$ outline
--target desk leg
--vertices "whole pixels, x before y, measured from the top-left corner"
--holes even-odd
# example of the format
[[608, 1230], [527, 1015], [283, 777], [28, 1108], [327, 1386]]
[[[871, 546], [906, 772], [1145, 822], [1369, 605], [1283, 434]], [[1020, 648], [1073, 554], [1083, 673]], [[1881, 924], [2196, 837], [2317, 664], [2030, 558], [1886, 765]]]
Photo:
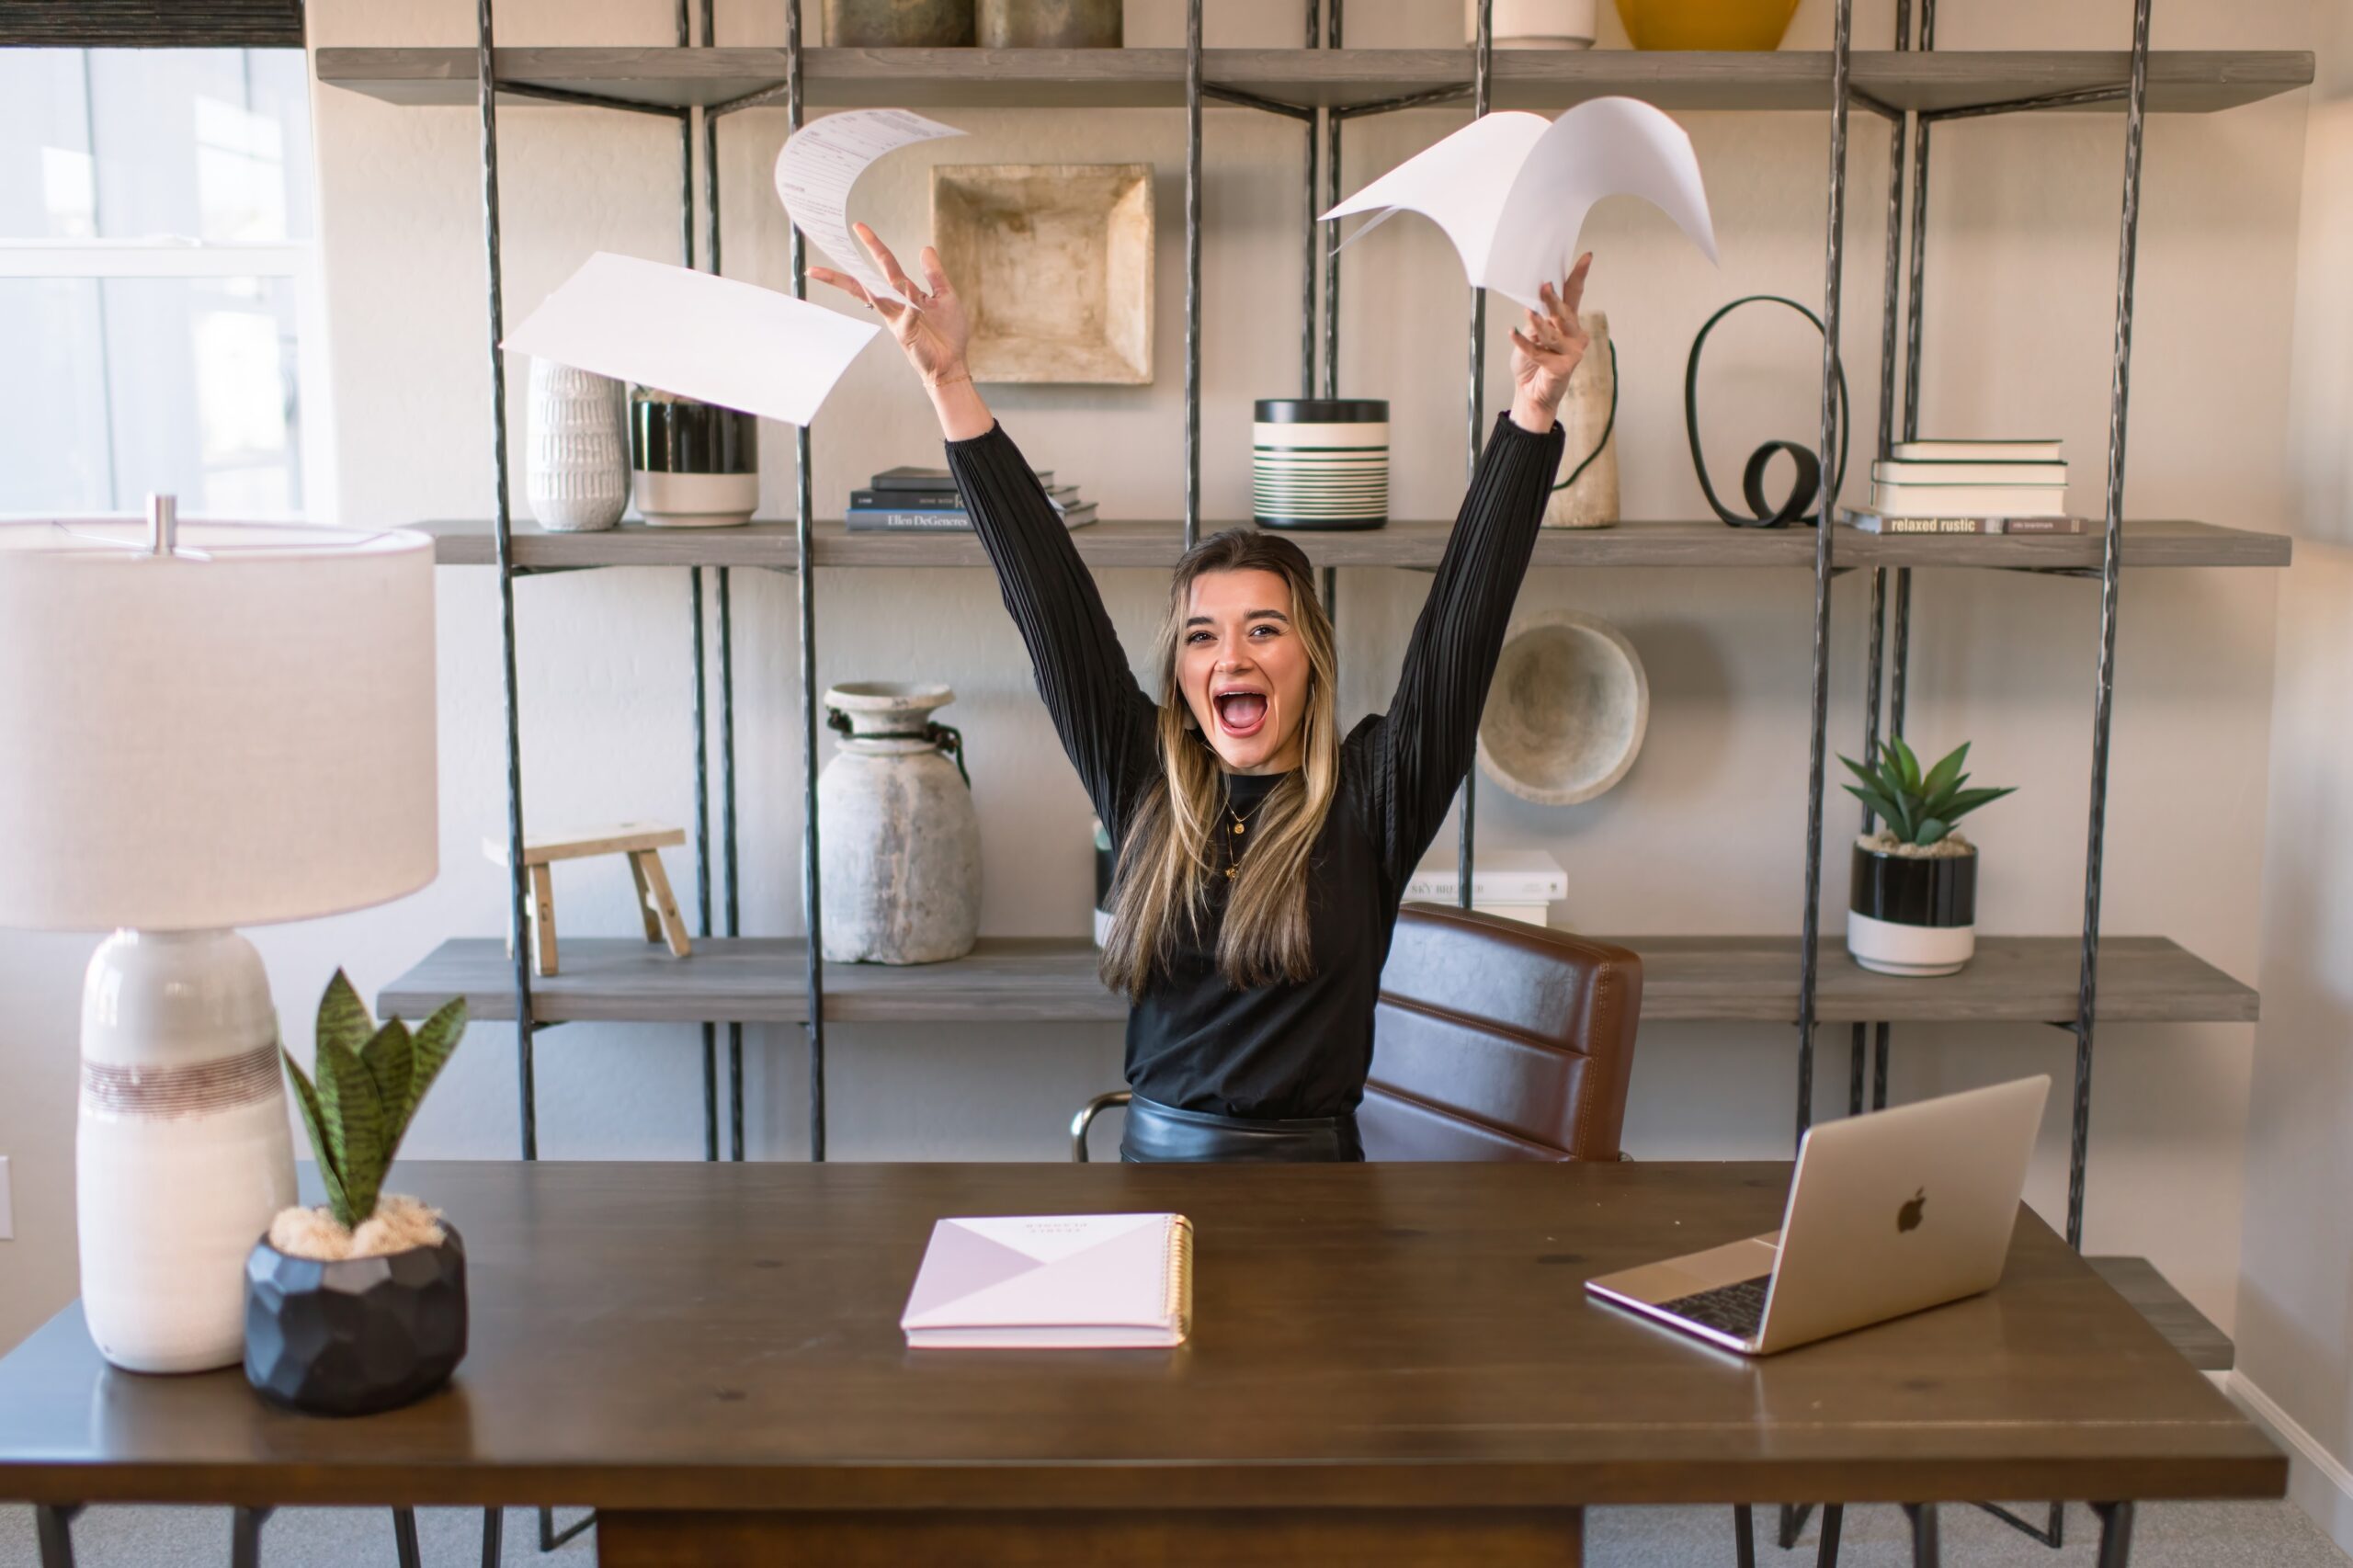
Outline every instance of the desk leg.
[[1736, 1568], [1756, 1568], [1752, 1505], [1741, 1504], [1733, 1507], [1733, 1520]]
[[1843, 1505], [1826, 1504], [1822, 1506], [1817, 1561], [1818, 1568], [1834, 1568], [1837, 1562], [1843, 1521]]
[[543, 1554], [552, 1552], [596, 1524], [598, 1516], [593, 1509], [569, 1526], [558, 1530], [554, 1523], [555, 1512], [552, 1507], [543, 1506], [538, 1509], [538, 1550]]
[[2097, 1562], [2098, 1568], [2128, 1568], [2131, 1552], [2135, 1505], [2129, 1501], [2092, 1506], [2101, 1526], [2101, 1535]]
[[1216, 1563], [1221, 1568], [1294, 1568], [1302, 1562], [1344, 1562], [1357, 1568], [1577, 1568], [1582, 1562], [1582, 1510], [1562, 1507], [1513, 1509], [918, 1510], [685, 1513], [606, 1512], [600, 1515], [599, 1568], [901, 1568], [918, 1563], [954, 1563], [959, 1568], [1054, 1568], [1081, 1562], [1092, 1568], [1157, 1568], [1169, 1563]]
[[262, 1528], [273, 1510], [268, 1507], [241, 1507], [233, 1508], [232, 1517], [231, 1568], [260, 1568], [260, 1539]]
[[421, 1552], [417, 1535], [414, 1509], [394, 1507], [392, 1513], [398, 1568], [422, 1568]]
[[1911, 1530], [1914, 1568], [1940, 1568], [1940, 1545], [1937, 1506], [1933, 1504], [1905, 1505], [1904, 1510]]
[[35, 1505], [35, 1520], [40, 1568], [74, 1568], [74, 1559], [70, 1525], [81, 1510], [81, 1505]]

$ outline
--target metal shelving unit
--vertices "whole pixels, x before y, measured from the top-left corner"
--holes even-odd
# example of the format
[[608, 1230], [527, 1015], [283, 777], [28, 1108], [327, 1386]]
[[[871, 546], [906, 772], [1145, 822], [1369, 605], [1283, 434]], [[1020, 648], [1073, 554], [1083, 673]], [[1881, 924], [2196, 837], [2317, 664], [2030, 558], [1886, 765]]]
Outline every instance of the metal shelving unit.
[[[1711, 522], [1634, 521], [1600, 533], [1547, 533], [1538, 566], [1811, 567], [1814, 580], [1807, 866], [1799, 936], [1634, 938], [1650, 962], [1648, 1016], [1797, 1023], [1800, 1134], [1811, 1119], [1816, 1028], [1850, 1023], [1849, 1110], [1884, 1102], [1891, 1024], [1926, 1019], [2030, 1020], [2068, 1029], [2077, 1042], [2067, 1237], [2080, 1246], [2095, 1020], [2246, 1021], [2256, 994], [2162, 937], [2100, 938], [2098, 920], [2120, 566], [2279, 566], [2290, 557], [2286, 539], [2190, 521], [2122, 521], [2122, 476], [2139, 180], [2145, 115], [2220, 110], [2310, 85], [2308, 52], [2150, 51], [2149, 0], [2138, 0], [2130, 51], [1934, 51], [1934, 0], [1898, 0], [1894, 50], [1853, 50], [1850, 0], [1837, 0], [1832, 50], [1755, 54], [1492, 53], [1485, 17], [1471, 50], [1370, 51], [1341, 47], [1341, 0], [1307, 0], [1304, 49], [1205, 50], [1199, 0], [1188, 0], [1185, 49], [1042, 51], [802, 49], [795, 0], [783, 49], [715, 48], [710, 0], [703, 0], [700, 48], [678, 0], [676, 49], [494, 49], [491, 0], [480, 0], [474, 49], [321, 49], [320, 80], [402, 104], [474, 104], [481, 114], [491, 341], [499, 337], [496, 108], [582, 105], [674, 119], [681, 134], [681, 250], [694, 263], [693, 142], [701, 130], [706, 267], [719, 268], [717, 121], [729, 113], [781, 105], [796, 130], [812, 106], [1184, 108], [1187, 116], [1186, 490], [1182, 521], [1100, 523], [1074, 536], [1094, 566], [1167, 566], [1199, 532], [1201, 112], [1230, 105], [1295, 119], [1306, 127], [1300, 381], [1311, 395], [1319, 381], [1315, 274], [1322, 264], [1322, 386], [1337, 387], [1338, 258], [1313, 213], [1340, 196], [1341, 126], [1358, 116], [1457, 102], [1553, 110], [1598, 94], [1631, 93], [1669, 108], [1830, 111], [1821, 450], [1832, 448], [1850, 107], [1881, 115], [1893, 141], [1882, 283], [1878, 451], [1895, 437], [1917, 433], [1930, 130], [1938, 121], [2019, 112], [2123, 112], [2125, 171], [2103, 531], [2076, 537], [1880, 538], [1836, 529], [1735, 530]], [[1913, 568], [1971, 567], [2097, 579], [2102, 588], [2082, 937], [1986, 938], [1973, 968], [1946, 981], [1895, 981], [1862, 973], [1819, 935], [1831, 587], [1849, 569], [1870, 574], [1866, 738], [1903, 730]], [[716, 572], [723, 928], [689, 967], [641, 961], [634, 943], [567, 942], [574, 968], [535, 986], [523, 955], [524, 886], [517, 877], [508, 921], [512, 957], [493, 939], [450, 942], [382, 993], [379, 1006], [405, 1013], [464, 993], [481, 1016], [517, 1018], [523, 1154], [535, 1155], [531, 1041], [535, 1029], [575, 1018], [703, 1022], [707, 1156], [718, 1154], [715, 1024], [729, 1024], [731, 1155], [742, 1158], [742, 1023], [801, 1022], [810, 1036], [811, 1153], [824, 1156], [824, 1027], [827, 1019], [1111, 1018], [1122, 1011], [1095, 983], [1086, 943], [990, 941], [969, 960], [916, 971], [826, 970], [813, 941], [738, 936], [730, 576], [736, 566], [788, 571], [797, 577], [804, 769], [803, 912], [813, 937], [818, 925], [813, 567], [983, 564], [972, 539], [854, 535], [813, 517], [808, 431], [800, 430], [794, 518], [694, 535], [631, 528], [596, 535], [553, 535], [514, 522], [506, 497], [504, 368], [493, 348], [494, 516], [484, 522], [432, 523], [443, 562], [495, 564], [501, 580], [510, 846], [522, 837], [513, 583], [533, 574], [628, 565], [689, 568], [693, 608], [699, 917], [711, 929], [703, 574]], [[1337, 567], [1434, 565], [1449, 524], [1432, 521], [1356, 534], [1299, 536], [1335, 597]], [[1483, 312], [1472, 298], [1467, 408], [1472, 460], [1482, 426]], [[1465, 903], [1474, 822], [1466, 792], [1461, 862]], [[801, 237], [793, 232], [792, 291], [806, 288]]]

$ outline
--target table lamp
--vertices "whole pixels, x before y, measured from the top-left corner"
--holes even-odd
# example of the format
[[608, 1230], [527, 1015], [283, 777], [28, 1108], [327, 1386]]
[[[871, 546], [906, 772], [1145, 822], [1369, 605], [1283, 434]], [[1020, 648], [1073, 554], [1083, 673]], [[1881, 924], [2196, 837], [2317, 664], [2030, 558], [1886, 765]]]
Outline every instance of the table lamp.
[[233, 1365], [242, 1358], [243, 1260], [296, 1190], [276, 1016], [258, 952], [231, 926], [306, 919], [377, 904], [426, 886], [438, 871], [432, 543], [419, 532], [176, 520], [171, 497], [156, 496], [145, 519], [0, 521], [0, 927], [108, 931], [89, 965], [84, 994], [76, 1165], [81, 1288], [90, 1334], [109, 1362], [135, 1371], [180, 1372]]

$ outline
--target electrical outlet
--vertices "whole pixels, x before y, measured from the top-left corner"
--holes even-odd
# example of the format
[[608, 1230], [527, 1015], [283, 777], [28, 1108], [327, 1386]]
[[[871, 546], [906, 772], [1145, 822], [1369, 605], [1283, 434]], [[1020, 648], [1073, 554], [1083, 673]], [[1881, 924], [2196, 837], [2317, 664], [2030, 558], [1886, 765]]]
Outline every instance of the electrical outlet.
[[9, 1162], [7, 1156], [0, 1155], [0, 1243], [13, 1240], [12, 1196], [9, 1176]]

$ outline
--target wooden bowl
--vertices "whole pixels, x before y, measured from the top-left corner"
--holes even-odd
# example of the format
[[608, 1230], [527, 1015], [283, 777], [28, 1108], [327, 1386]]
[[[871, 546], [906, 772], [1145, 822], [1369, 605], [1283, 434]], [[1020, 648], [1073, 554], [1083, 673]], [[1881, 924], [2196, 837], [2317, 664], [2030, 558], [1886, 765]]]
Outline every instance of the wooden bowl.
[[1616, 628], [1594, 617], [1561, 610], [1531, 618], [1514, 630], [1503, 652], [1487, 699], [1476, 745], [1479, 761], [1488, 776], [1512, 794], [1539, 804], [1560, 805], [1589, 801], [1615, 785], [1631, 768], [1646, 732], [1649, 700], [1646, 673], [1630, 641]]

